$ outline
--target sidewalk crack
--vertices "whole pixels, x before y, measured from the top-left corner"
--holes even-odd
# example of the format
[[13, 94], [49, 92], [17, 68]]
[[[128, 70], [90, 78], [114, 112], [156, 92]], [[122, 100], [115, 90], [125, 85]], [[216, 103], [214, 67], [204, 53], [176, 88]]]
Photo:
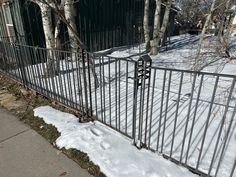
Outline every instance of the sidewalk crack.
[[1, 140], [0, 139], [0, 144], [9, 140], [13, 138], [26, 132], [32, 129], [29, 128], [25, 130], [20, 132], [5, 139]]

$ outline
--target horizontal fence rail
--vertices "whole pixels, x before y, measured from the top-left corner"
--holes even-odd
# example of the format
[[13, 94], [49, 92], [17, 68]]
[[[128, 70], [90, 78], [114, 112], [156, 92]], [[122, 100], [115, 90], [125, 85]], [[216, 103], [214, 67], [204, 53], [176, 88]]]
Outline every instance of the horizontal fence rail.
[[126, 58], [118, 58], [89, 53], [81, 49], [78, 53], [21, 45], [7, 41], [0, 41], [0, 71], [19, 81], [26, 86], [35, 90], [41, 94], [79, 111], [84, 118], [94, 118], [134, 140], [134, 144], [140, 148], [146, 148], [158, 153], [171, 160], [188, 168], [195, 173], [205, 176], [235, 177], [235, 163], [236, 159], [235, 146], [236, 122], [235, 118], [236, 110], [236, 91], [235, 84], [236, 76], [213, 73], [199, 72], [153, 67], [151, 59], [147, 56], [143, 56], [138, 59]]
[[[138, 120], [143, 127], [139, 132], [141, 133], [139, 141], [147, 148], [162, 154], [167, 158], [171, 159], [176, 162], [193, 169], [196, 172], [201, 172], [206, 176], [230, 176], [233, 170], [232, 166], [235, 162], [235, 139], [234, 139], [236, 123], [235, 117], [236, 111], [235, 92], [236, 94], [235, 82], [236, 76], [219, 74], [213, 74], [202, 72], [193, 72], [181, 70], [152, 67], [151, 82], [150, 86], [147, 86], [145, 96], [144, 102], [140, 101], [145, 109], [143, 119]], [[136, 114], [141, 114], [141, 111]]]

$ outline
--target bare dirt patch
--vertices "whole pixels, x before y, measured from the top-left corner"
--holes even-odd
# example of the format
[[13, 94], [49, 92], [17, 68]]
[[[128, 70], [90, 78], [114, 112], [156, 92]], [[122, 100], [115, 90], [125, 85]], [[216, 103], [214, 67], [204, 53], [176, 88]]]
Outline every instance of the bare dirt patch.
[[[28, 125], [46, 139], [56, 148], [55, 143], [56, 139], [61, 135], [54, 126], [46, 124], [43, 120], [38, 118], [34, 116], [34, 111], [33, 113], [34, 108], [45, 105], [49, 105], [59, 110], [77, 115], [77, 113], [61, 105], [38, 94], [34, 91], [26, 88], [17, 82], [12, 80], [5, 76], [0, 73], [0, 105], [13, 113], [23, 122]], [[89, 158], [87, 154], [78, 150], [74, 149], [57, 149], [66, 155], [73, 160], [82, 168], [87, 169], [90, 174], [96, 177], [106, 177], [101, 171], [99, 166], [94, 164]], [[80, 120], [78, 117], [78, 121]]]

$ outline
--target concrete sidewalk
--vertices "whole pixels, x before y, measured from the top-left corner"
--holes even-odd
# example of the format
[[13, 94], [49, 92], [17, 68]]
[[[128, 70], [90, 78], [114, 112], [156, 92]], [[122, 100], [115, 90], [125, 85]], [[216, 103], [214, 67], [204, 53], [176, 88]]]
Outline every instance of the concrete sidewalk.
[[22, 123], [14, 116], [9, 113], [4, 109], [0, 108], [0, 177], [61, 177], [59, 176], [68, 177], [91, 177], [86, 170], [80, 168], [75, 162], [71, 160], [54, 148], [42, 137], [33, 130], [28, 127]]

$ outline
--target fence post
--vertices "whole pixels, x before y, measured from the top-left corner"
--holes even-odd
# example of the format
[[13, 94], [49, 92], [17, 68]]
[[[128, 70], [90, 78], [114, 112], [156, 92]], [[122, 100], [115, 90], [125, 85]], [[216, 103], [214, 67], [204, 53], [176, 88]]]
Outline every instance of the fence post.
[[15, 58], [16, 64], [17, 62], [17, 67], [18, 67], [20, 72], [19, 75], [19, 79], [21, 76], [21, 81], [22, 81], [24, 86], [28, 86], [27, 75], [25, 66], [22, 60], [23, 60], [22, 56], [22, 52], [20, 46], [14, 43], [9, 44], [12, 45], [13, 51], [13, 55]]
[[[86, 66], [85, 64], [86, 60], [85, 60], [86, 58], [85, 53], [83, 49], [81, 49], [80, 52], [81, 52], [82, 66], [83, 81], [84, 87], [83, 86], [84, 90], [85, 106], [85, 113], [84, 111], [85, 116], [88, 116], [88, 111], [89, 113], [88, 108], [89, 110], [88, 105], [88, 96], [87, 83], [86, 70]], [[83, 97], [83, 94], [82, 95]]]
[[137, 62], [135, 62], [134, 69], [134, 84], [133, 99], [133, 122], [132, 120], [133, 126], [132, 124], [133, 128], [132, 137], [134, 141], [135, 146], [136, 144], [136, 123], [137, 107], [137, 103], [138, 87], [138, 66]]
[[90, 59], [89, 54], [85, 51], [84, 50], [84, 55], [86, 59], [87, 65], [88, 79], [88, 83], [87, 81], [88, 87], [86, 87], [90, 90], [88, 92], [89, 100], [88, 98], [89, 105], [88, 103], [89, 107], [87, 111], [87, 115], [91, 117], [93, 113], [93, 106], [92, 97], [92, 93], [91, 78], [91, 73], [90, 73], [92, 66], [90, 64]]
[[[148, 116], [146, 116], [146, 120], [145, 121], [144, 110], [145, 102], [147, 103], [146, 106], [146, 115], [148, 115], [149, 89], [150, 91], [150, 81], [151, 71], [152, 61], [149, 55], [144, 55], [140, 57], [135, 66], [134, 88], [134, 98], [133, 119], [133, 132], [134, 140], [135, 144], [138, 148], [147, 147], [146, 143], [146, 139], [147, 133], [146, 129]], [[137, 122], [137, 117], [138, 119], [138, 139], [136, 142], [136, 130], [137, 130], [136, 126]], [[145, 126], [145, 139], [143, 142], [143, 123], [146, 123]], [[146, 90], [146, 84], [148, 84], [148, 89], [146, 93]], [[138, 92], [140, 95], [139, 102], [138, 100]], [[138, 106], [139, 103], [139, 111], [137, 110]], [[138, 118], [137, 115], [137, 111], [138, 113]]]

